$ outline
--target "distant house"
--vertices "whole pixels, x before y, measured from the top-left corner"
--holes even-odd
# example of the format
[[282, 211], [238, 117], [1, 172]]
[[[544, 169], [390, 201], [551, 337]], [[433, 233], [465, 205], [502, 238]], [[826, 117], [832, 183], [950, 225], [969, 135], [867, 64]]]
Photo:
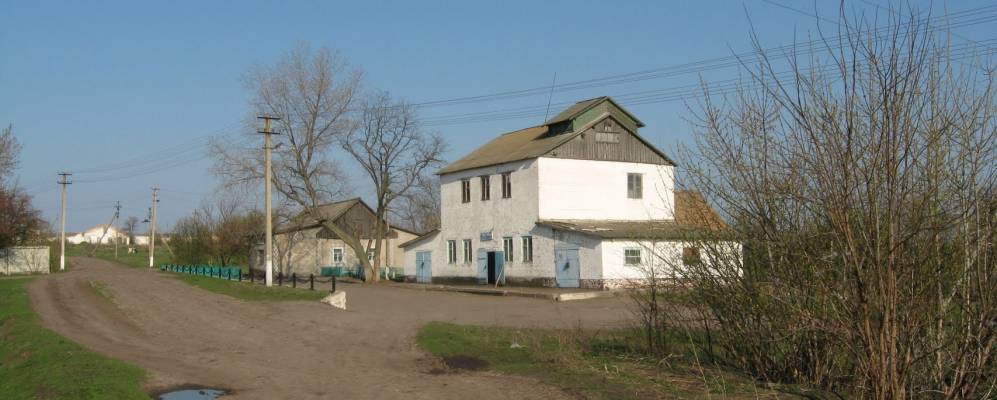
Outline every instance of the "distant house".
[[128, 235], [113, 226], [105, 224], [101, 224], [78, 233], [71, 234], [67, 234], [66, 241], [71, 244], [79, 244], [83, 243], [96, 244], [112, 244], [116, 241], [120, 244], [129, 244], [129, 239]]
[[441, 282], [599, 288], [609, 288], [642, 278], [639, 265], [662, 261], [682, 265], [683, 259], [699, 254], [697, 249], [682, 240], [689, 231], [724, 228], [724, 223], [699, 194], [674, 190], [675, 162], [637, 133], [644, 124], [609, 97], [600, 97], [575, 104], [541, 125], [503, 134], [439, 171], [441, 186], [441, 228], [400, 245], [405, 249], [405, 272], [408, 280], [420, 282]]
[[[333, 232], [323, 227], [322, 223], [302, 213], [274, 230], [274, 267], [286, 274], [295, 273], [300, 275], [313, 274], [320, 275], [323, 268], [340, 267], [353, 270], [359, 266], [359, 261], [354, 250]], [[324, 221], [329, 221], [348, 231], [358, 235], [362, 243], [369, 248], [367, 256], [370, 261], [374, 259], [372, 234], [375, 226], [376, 213], [360, 199], [353, 199], [319, 206], [317, 212], [322, 216]], [[393, 267], [400, 267], [405, 253], [397, 244], [417, 238], [419, 234], [400, 228], [391, 226], [382, 245], [381, 254], [382, 266]], [[264, 267], [264, 247], [261, 242], [253, 250], [250, 256], [250, 265], [255, 270], [262, 271]]]
[[[133, 235], [134, 240], [134, 244], [138, 246], [148, 246], [150, 235]], [[157, 243], [168, 242], [170, 241], [170, 233], [161, 233], [157, 232], [156, 237]]]

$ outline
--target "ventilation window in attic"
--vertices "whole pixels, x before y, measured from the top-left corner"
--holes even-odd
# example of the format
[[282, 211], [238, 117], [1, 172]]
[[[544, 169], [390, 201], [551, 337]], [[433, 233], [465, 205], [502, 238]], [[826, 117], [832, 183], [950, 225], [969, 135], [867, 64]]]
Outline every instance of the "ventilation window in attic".
[[620, 139], [620, 136], [612, 119], [608, 119], [598, 124], [596, 128], [596, 142], [603, 143], [619, 143]]

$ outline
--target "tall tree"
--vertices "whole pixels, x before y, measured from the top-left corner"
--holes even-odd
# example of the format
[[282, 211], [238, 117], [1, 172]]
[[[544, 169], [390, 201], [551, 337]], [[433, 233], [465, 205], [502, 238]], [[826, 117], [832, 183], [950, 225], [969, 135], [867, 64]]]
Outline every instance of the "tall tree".
[[17, 167], [19, 154], [21, 147], [13, 133], [10, 125], [0, 132], [0, 249], [22, 244], [38, 239], [44, 232], [47, 227], [38, 210], [33, 207], [30, 196], [25, 193], [15, 184], [11, 183], [9, 178]]
[[18, 163], [18, 157], [21, 146], [19, 142], [13, 134], [11, 125], [9, 125], [0, 132], [0, 184], [5, 184], [6, 180], [14, 171]]
[[398, 205], [391, 208], [391, 214], [397, 216], [399, 221], [405, 224], [407, 228], [417, 232], [427, 232], [440, 226], [440, 211], [441, 206], [439, 177], [427, 172], [417, 179], [416, 183], [407, 193], [400, 197]]
[[[253, 119], [246, 132], [257, 132], [256, 114], [267, 114], [280, 117], [274, 128], [279, 133], [273, 154], [273, 183], [281, 202], [298, 207], [306, 214], [342, 239], [355, 253], [364, 268], [370, 269], [366, 254], [367, 249], [353, 230], [326, 220], [316, 207], [331, 201], [341, 200], [350, 192], [345, 173], [332, 156], [332, 150], [354, 127], [354, 116], [363, 73], [350, 66], [346, 59], [334, 50], [322, 48], [313, 53], [306, 45], [298, 45], [275, 64], [256, 66], [244, 77], [244, 85], [255, 94], [251, 101]], [[238, 146], [226, 141], [215, 141], [210, 148], [216, 156], [215, 171], [225, 179], [227, 185], [258, 185], [264, 180], [264, 166], [263, 155], [258, 146]], [[258, 134], [246, 133], [253, 137], [251, 143], [259, 143]]]
[[376, 200], [375, 207], [376, 218], [373, 239], [374, 262], [369, 271], [375, 282], [379, 280], [381, 261], [381, 251], [387, 231], [388, 210], [395, 200], [408, 194], [413, 187], [417, 186], [426, 170], [441, 163], [441, 158], [446, 146], [439, 136], [426, 133], [420, 128], [414, 108], [406, 103], [392, 99], [387, 92], [377, 91], [364, 97], [357, 126], [342, 139], [342, 147], [361, 167], [374, 187]]

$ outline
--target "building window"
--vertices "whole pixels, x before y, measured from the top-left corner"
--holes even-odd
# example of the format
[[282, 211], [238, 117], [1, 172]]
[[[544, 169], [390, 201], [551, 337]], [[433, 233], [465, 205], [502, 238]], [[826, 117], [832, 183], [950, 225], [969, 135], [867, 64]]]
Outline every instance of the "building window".
[[470, 179], [463, 179], [461, 182], [462, 203], [469, 203], [471, 198], [470, 189]]
[[641, 265], [641, 253], [640, 249], [636, 248], [624, 249], [625, 263], [627, 265]]
[[342, 248], [334, 248], [332, 252], [333, 262], [333, 264], [338, 265], [344, 264], [343, 263], [344, 253], [344, 249]]
[[511, 198], [511, 172], [507, 172], [502, 174], [502, 198]]
[[700, 252], [698, 247], [684, 247], [682, 252], [682, 256], [683, 264], [687, 266], [700, 264], [701, 260]]
[[628, 173], [627, 178], [628, 198], [633, 199], [642, 199], [642, 174], [636, 173]]
[[481, 186], [481, 200], [484, 201], [490, 200], [490, 177], [486, 175], [487, 176], [480, 176]]
[[367, 253], [367, 257], [369, 262], [373, 263], [375, 259], [375, 251], [373, 250], [368, 250]]
[[464, 263], [468, 263], [472, 262], [472, 243], [471, 239], [465, 239], [462, 241], [463, 253], [463, 259]]
[[522, 236], [522, 262], [533, 262], [533, 245], [531, 236]]
[[447, 258], [449, 264], [455, 264], [457, 259], [456, 240], [447, 240]]
[[504, 260], [507, 262], [512, 262], [514, 259], [514, 252], [513, 237], [503, 237], [504, 254]]

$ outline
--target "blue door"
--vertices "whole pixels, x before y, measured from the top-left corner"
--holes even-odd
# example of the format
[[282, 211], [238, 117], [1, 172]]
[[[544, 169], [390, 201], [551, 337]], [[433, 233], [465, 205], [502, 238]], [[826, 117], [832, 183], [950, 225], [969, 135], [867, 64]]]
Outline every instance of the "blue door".
[[578, 249], [555, 249], [555, 269], [557, 286], [567, 288], [578, 288], [580, 285], [580, 271]]
[[477, 279], [479, 284], [487, 284], [488, 282], [489, 257], [489, 253], [483, 249], [479, 249], [477, 253], [478, 269]]
[[416, 253], [416, 279], [418, 283], [431, 283], [432, 278], [431, 261], [431, 251], [420, 251]]
[[478, 270], [477, 279], [479, 284], [494, 284], [497, 282], [505, 284], [504, 259], [504, 252], [500, 251], [491, 251], [479, 250], [478, 255]]

